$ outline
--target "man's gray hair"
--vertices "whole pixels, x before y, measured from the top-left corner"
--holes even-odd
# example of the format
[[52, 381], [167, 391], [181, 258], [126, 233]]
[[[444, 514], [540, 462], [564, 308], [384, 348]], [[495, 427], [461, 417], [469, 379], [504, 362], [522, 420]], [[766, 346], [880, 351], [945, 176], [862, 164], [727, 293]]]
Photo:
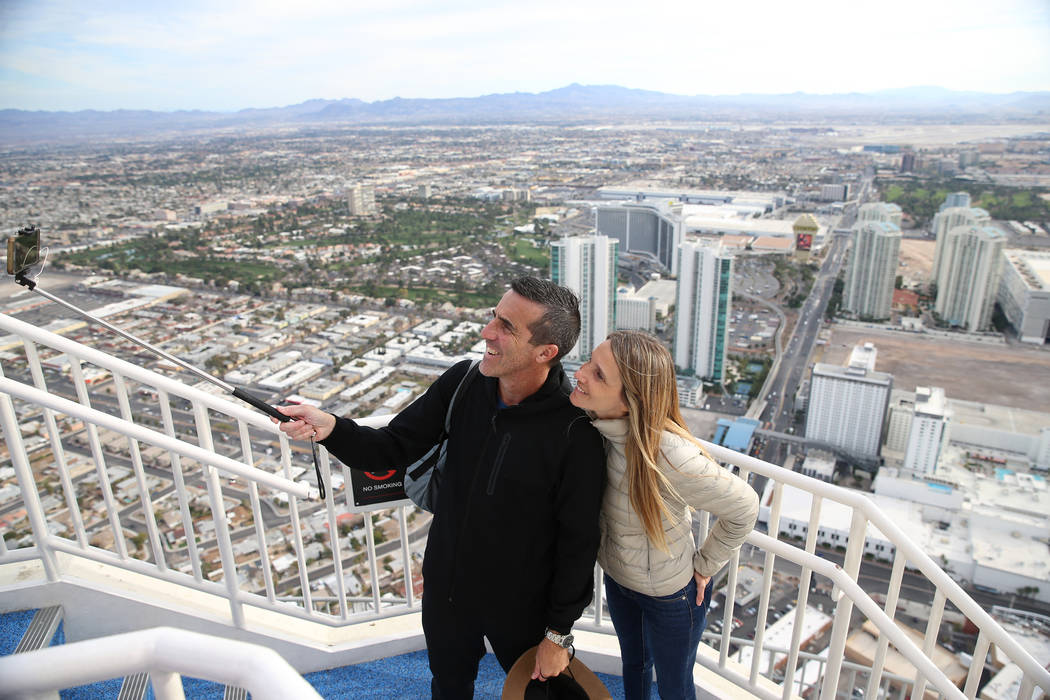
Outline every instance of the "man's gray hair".
[[529, 327], [532, 336], [531, 343], [535, 345], [555, 344], [559, 352], [550, 364], [559, 360], [574, 347], [579, 336], [581, 321], [578, 298], [572, 290], [549, 281], [530, 276], [524, 276], [511, 281], [511, 289], [519, 295], [544, 307], [544, 315]]

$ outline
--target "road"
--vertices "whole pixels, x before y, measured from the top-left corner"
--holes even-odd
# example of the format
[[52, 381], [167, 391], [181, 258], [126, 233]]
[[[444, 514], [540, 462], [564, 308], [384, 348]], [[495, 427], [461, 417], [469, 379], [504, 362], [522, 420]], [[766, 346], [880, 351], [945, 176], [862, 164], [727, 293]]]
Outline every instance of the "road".
[[[849, 244], [849, 234], [831, 232], [827, 234], [827, 251], [809, 295], [800, 310], [796, 325], [785, 347], [781, 349], [779, 335], [774, 365], [761, 394], [755, 399], [759, 409], [757, 417], [764, 426], [768, 421], [770, 430], [786, 434], [802, 427], [795, 425], [796, 410], [795, 398], [810, 365], [810, 360], [834, 286], [844, 263]], [[866, 201], [871, 191], [871, 173], [866, 173], [859, 186], [857, 200], [849, 203], [835, 230], [842, 231], [849, 228], [855, 221], [859, 205]], [[758, 454], [765, 460], [775, 464], [782, 464], [786, 458], [786, 444], [770, 435]]]

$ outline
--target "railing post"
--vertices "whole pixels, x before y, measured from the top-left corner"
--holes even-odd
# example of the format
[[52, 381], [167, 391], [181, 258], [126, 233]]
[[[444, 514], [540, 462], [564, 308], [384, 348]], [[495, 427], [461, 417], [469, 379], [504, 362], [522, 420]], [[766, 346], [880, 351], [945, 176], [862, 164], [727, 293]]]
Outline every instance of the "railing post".
[[399, 527], [401, 551], [403, 561], [406, 592], [405, 598], [407, 607], [411, 608], [414, 603], [414, 584], [412, 576], [412, 564], [411, 555], [409, 549], [407, 515], [409, 506], [401, 506], [396, 509], [399, 521]]
[[[342, 547], [343, 539], [339, 531], [338, 522], [335, 510], [336, 498], [332, 484], [330, 463], [326, 449], [318, 448], [321, 471], [321, 478], [331, 487], [326, 491], [325, 504], [326, 514], [329, 530], [337, 597], [341, 619], [346, 620], [349, 614], [349, 609], [346, 592]], [[405, 563], [406, 589], [407, 598], [411, 607], [413, 582], [411, 575], [411, 567], [408, 554], [407, 527], [405, 523], [407, 516], [404, 508], [400, 508], [400, 515], [402, 522], [401, 528], [403, 555]]]
[[[853, 608], [853, 600], [847, 596], [840, 596], [836, 606], [831, 636], [828, 649], [828, 664], [821, 691], [820, 700], [834, 700], [836, 696], [843, 656]], [[847, 576], [855, 582], [857, 578], [865, 542], [867, 520], [859, 509], [854, 509], [846, 555], [843, 569]]]
[[[54, 411], [43, 406], [44, 419], [60, 480], [78, 543], [81, 549], [87, 549], [88, 541], [76, 495], [76, 488], [71, 479]], [[35, 343], [28, 339], [23, 339], [23, 346], [35, 386], [42, 391], [47, 391], [46, 384]]]
[[[243, 605], [240, 599], [235, 557], [226, 516], [221, 485], [217, 470], [211, 466], [202, 463], [210, 498], [217, 546], [218, 545], [230, 609], [234, 625], [239, 629], [245, 629]], [[201, 447], [210, 451], [214, 450], [206, 407], [194, 400], [193, 409]]]
[[[142, 509], [143, 519], [147, 529], [147, 534], [153, 554], [154, 562], [160, 570], [164, 571], [168, 568], [157, 524], [157, 517], [150, 493], [138, 441], [129, 435], [127, 441], [130, 456], [139, 492], [139, 497]], [[126, 382], [121, 374], [113, 372], [114, 384], [122, 419], [133, 423], [132, 411]]]
[[[54, 583], [59, 580], [58, 568], [54, 553], [50, 547], [46, 521], [16, 417], [11, 397], [4, 392], [0, 397], [0, 419], [8, 448], [35, 541], [49, 582]], [[0, 376], [3, 376], [1, 367]]]
[[379, 613], [381, 604], [379, 588], [377, 568], [378, 560], [376, 553], [376, 548], [373, 527], [373, 511], [367, 511], [364, 515], [364, 520], [367, 550], [368, 554], [373, 603], [376, 613]]
[[[792, 629], [791, 643], [785, 668], [784, 686], [782, 698], [786, 700], [791, 697], [791, 689], [796, 671], [801, 643], [802, 628], [808, 603], [808, 596], [813, 573], [811, 568], [803, 565], [799, 581], [799, 592], [794, 613], [794, 623]], [[805, 547], [806, 552], [812, 554], [815, 550], [817, 535], [819, 519], [823, 498], [815, 494], [811, 500], [810, 516]], [[772, 533], [772, 537], [777, 538], [777, 533]], [[782, 490], [783, 486], [778, 484], [777, 488]], [[776, 512], [779, 518], [779, 504]]]
[[[181, 455], [174, 451], [168, 451], [169, 460], [184, 532], [188, 556], [191, 565], [194, 578], [197, 582], [203, 581], [203, 574], [201, 568], [201, 558], [198, 551], [194, 524], [188, 502], [189, 493], [185, 483], [185, 478], [183, 472]], [[158, 389], [158, 398], [164, 431], [167, 436], [177, 438], [171, 406], [170, 398], [167, 392], [162, 389]]]
[[184, 691], [180, 674], [174, 672], [150, 671], [149, 678], [157, 700], [185, 700]]
[[[905, 566], [905, 557], [901, 555], [895, 557], [891, 573], [884, 610], [891, 619], [895, 619], [895, 614]], [[877, 697], [876, 693], [881, 683], [889, 641], [886, 635], [880, 634], [876, 653], [872, 664], [871, 671], [865, 697]]]
[[[293, 495], [289, 493], [289, 515], [292, 525], [294, 545], [297, 554], [298, 572], [304, 607], [304, 611], [310, 616], [315, 614], [313, 607], [309, 576], [305, 554], [305, 546], [299, 512], [298, 499]], [[291, 479], [291, 466], [290, 448], [287, 437], [283, 432], [278, 435], [280, 448], [282, 467], [285, 477]]]

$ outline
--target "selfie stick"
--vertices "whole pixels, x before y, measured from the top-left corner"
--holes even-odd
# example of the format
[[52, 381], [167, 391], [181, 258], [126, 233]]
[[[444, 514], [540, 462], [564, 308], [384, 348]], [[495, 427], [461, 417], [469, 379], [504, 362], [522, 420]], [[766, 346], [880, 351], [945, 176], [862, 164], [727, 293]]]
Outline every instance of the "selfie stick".
[[[18, 284], [24, 286], [49, 300], [59, 304], [84, 317], [102, 326], [108, 330], [144, 348], [150, 352], [187, 370], [267, 414], [281, 422], [291, 422], [295, 419], [278, 411], [274, 407], [245, 391], [219, 379], [99, 318], [76, 306], [41, 289], [34, 280], [29, 278], [22, 271], [15, 274], [15, 279]], [[318, 466], [317, 473], [318, 487], [321, 499], [325, 499], [325, 488]]]
[[281, 413], [273, 407], [254, 396], [219, 379], [156, 347], [105, 321], [92, 315], [76, 306], [41, 289], [35, 282], [21, 274], [17, 274], [16, 281], [20, 284], [52, 301], [57, 303], [94, 322], [122, 337], [143, 347], [155, 355], [174, 363], [193, 373], [199, 377], [219, 387], [282, 422], [291, 422], [292, 418]]

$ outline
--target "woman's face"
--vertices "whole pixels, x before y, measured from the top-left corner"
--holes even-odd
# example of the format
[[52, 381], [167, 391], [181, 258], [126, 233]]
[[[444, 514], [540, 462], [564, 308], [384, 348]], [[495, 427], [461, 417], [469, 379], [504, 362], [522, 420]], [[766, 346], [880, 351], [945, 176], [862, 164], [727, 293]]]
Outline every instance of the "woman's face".
[[610, 342], [606, 340], [597, 346], [592, 353], [591, 358], [574, 374], [577, 384], [570, 397], [570, 402], [577, 407], [592, 412], [598, 418], [618, 418], [627, 415], [628, 409], [623, 397], [623, 388], [620, 375], [612, 353]]

